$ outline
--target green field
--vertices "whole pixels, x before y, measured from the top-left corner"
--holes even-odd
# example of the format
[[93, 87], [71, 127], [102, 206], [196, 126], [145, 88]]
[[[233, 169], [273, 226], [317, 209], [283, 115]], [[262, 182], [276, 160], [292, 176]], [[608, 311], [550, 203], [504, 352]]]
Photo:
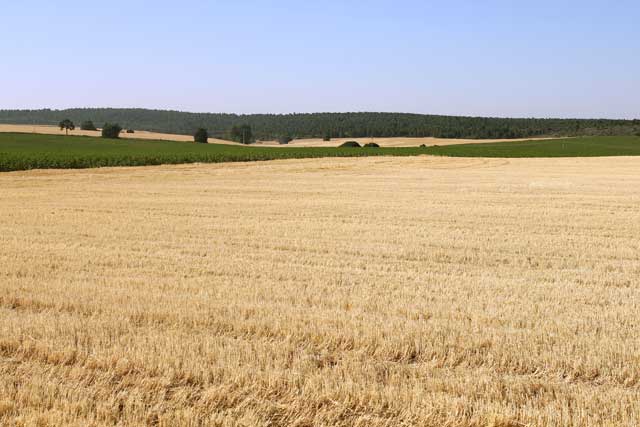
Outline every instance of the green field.
[[413, 148], [327, 148], [263, 147], [215, 144], [199, 144], [183, 142], [123, 139], [113, 140], [91, 137], [42, 135], [36, 134], [0, 133], [0, 171], [55, 168], [84, 168], [114, 166], [133, 166], [190, 163], [201, 162], [205, 163], [270, 160], [294, 158], [339, 157], [383, 155], [400, 155], [405, 156], [426, 153], [427, 149]]
[[584, 137], [548, 140], [537, 140], [517, 142], [509, 142], [453, 145], [442, 147], [432, 146], [426, 151], [430, 154], [441, 155], [456, 157], [478, 157], [511, 158], [560, 157], [587, 157], [610, 156], [640, 156], [640, 136], [615, 136], [613, 137]]
[[111, 140], [90, 137], [41, 135], [36, 134], [0, 133], [0, 171], [57, 168], [85, 168], [111, 166], [132, 166], [208, 162], [252, 161], [297, 158], [374, 156], [379, 155], [410, 156], [424, 154], [463, 157], [574, 157], [640, 155], [640, 137], [597, 137], [535, 141], [453, 145], [440, 147], [434, 146], [423, 148], [416, 147], [404, 148], [318, 148], [284, 147], [276, 148], [232, 145], [202, 144], [169, 141]]

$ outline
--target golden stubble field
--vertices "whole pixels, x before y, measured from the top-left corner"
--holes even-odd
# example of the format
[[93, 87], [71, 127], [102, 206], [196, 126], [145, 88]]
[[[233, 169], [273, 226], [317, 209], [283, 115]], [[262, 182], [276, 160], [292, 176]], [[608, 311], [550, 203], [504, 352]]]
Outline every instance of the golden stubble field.
[[37, 171], [0, 174], [0, 425], [17, 426], [468, 426], [638, 426], [640, 415], [640, 158], [482, 160], [417, 157], [306, 160], [68, 171]]

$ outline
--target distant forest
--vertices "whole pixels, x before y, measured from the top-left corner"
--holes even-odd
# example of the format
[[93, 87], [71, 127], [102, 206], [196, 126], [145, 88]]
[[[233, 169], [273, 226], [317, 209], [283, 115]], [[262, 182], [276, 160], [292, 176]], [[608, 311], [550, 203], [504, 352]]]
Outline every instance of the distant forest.
[[0, 110], [0, 123], [57, 125], [61, 120], [68, 118], [77, 124], [90, 119], [99, 127], [104, 123], [118, 123], [124, 128], [178, 134], [192, 134], [199, 128], [206, 128], [212, 137], [229, 138], [229, 133], [234, 126], [250, 125], [255, 139], [269, 140], [287, 137], [293, 138], [386, 137], [428, 137], [484, 139], [497, 138], [514, 138], [550, 136], [605, 135], [640, 135], [640, 120], [576, 119], [496, 118], [492, 118], [370, 112], [339, 113], [279, 114], [255, 114], [247, 115], [202, 113], [141, 109], [93, 109], [41, 110]]

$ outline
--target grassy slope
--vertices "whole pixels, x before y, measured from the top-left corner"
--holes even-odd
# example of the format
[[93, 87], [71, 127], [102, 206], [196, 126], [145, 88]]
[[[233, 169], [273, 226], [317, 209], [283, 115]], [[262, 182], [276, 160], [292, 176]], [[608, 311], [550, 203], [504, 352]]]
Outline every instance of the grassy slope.
[[435, 146], [424, 148], [304, 148], [286, 147], [280, 148], [188, 144], [183, 142], [128, 140], [107, 140], [89, 137], [62, 136], [6, 133], [0, 135], [0, 171], [6, 171], [45, 168], [80, 168], [110, 166], [125, 166], [209, 162], [268, 160], [289, 158], [342, 157], [384, 155], [404, 156], [426, 154], [462, 157], [575, 157], [630, 155], [640, 155], [640, 137], [599, 137], [538, 141], [490, 143], [484, 144], [465, 144], [441, 147]]
[[425, 149], [413, 148], [391, 149], [315, 148], [275, 148], [212, 144], [191, 144], [183, 142], [136, 140], [108, 140], [92, 137], [64, 136], [9, 133], [0, 135], [0, 171], [20, 170], [42, 168], [82, 168], [108, 166], [127, 166], [208, 162], [249, 161], [294, 158], [367, 156], [374, 155], [413, 155], [424, 153]]
[[640, 137], [630, 136], [618, 136], [616, 137], [583, 137], [579, 138], [512, 142], [487, 143], [483, 144], [464, 144], [439, 147], [435, 146], [429, 148], [428, 153], [433, 154], [458, 157], [530, 158], [537, 157], [585, 157], [608, 156], [635, 156], [640, 155]]

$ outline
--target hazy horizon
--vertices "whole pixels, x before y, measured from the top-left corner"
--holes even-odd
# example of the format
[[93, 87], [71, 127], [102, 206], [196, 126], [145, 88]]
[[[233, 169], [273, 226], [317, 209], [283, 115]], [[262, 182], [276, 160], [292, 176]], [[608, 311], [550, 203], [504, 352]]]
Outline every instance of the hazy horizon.
[[72, 0], [52, 3], [39, 0], [4, 5], [5, 22], [0, 30], [0, 41], [6, 66], [0, 69], [0, 79], [4, 84], [0, 109], [133, 108], [239, 114], [279, 114], [325, 112], [387, 112], [484, 117], [640, 119], [640, 59], [636, 53], [640, 35], [640, 4], [628, 0], [609, 5], [594, 1], [558, 3], [546, 0], [524, 5], [504, 1], [470, 2], [373, 1], [365, 3], [328, 1], [318, 5], [287, 1], [274, 2], [251, 1], [240, 4], [186, 0], [178, 4], [162, 0], [150, 6], [142, 2], [115, 0], [104, 6]]

